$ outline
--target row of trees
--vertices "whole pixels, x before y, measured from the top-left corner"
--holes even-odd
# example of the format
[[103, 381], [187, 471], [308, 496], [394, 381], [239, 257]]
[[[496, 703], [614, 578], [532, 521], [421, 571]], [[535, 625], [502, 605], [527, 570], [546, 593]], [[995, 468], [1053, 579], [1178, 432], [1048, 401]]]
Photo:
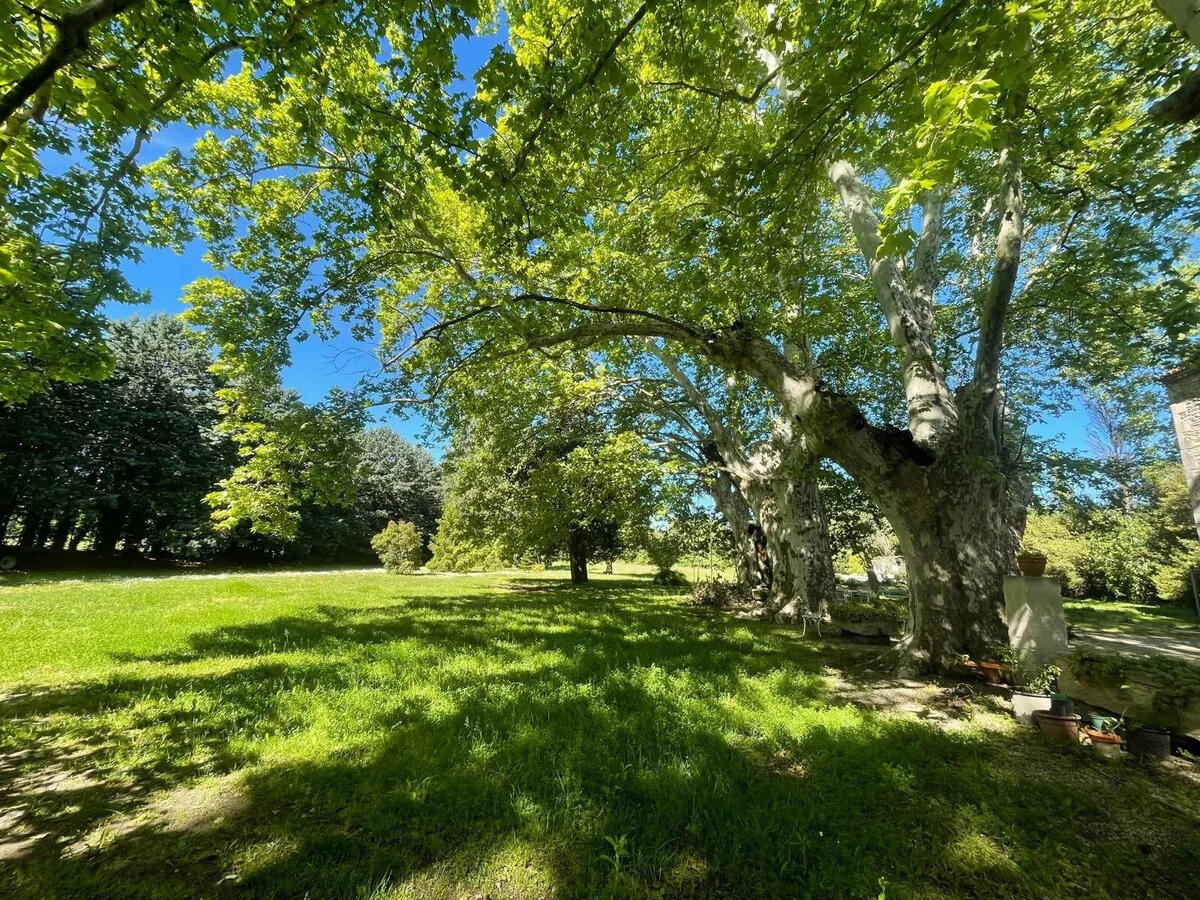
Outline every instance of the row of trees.
[[[441, 472], [430, 456], [386, 427], [361, 432], [356, 416], [340, 418], [341, 431], [310, 441], [321, 412], [304, 406], [295, 394], [276, 390], [257, 425], [271, 439], [245, 440], [244, 428], [233, 436], [222, 416], [222, 380], [212, 373], [213, 352], [202, 336], [175, 318], [159, 316], [111, 323], [106, 349], [116, 364], [107, 380], [55, 384], [21, 404], [0, 406], [0, 537], [25, 550], [86, 548], [105, 554], [198, 557], [219, 553], [338, 558], [369, 554], [369, 539], [392, 518], [410, 519], [428, 537], [441, 513]], [[240, 458], [288, 447], [289, 434], [303, 445], [307, 460], [295, 454], [276, 456], [270, 476], [276, 482], [286, 473], [294, 482], [287, 491], [296, 501], [281, 512], [291, 528], [257, 529], [273, 484], [232, 478]], [[319, 501], [296, 488], [323, 466], [337, 466], [352, 474], [340, 502]], [[241, 488], [250, 488], [256, 496], [257, 517], [237, 507]]]
[[[818, 610], [831, 591], [820, 472], [849, 477], [890, 526], [908, 563], [911, 603], [906, 662], [936, 669], [1005, 641], [1002, 594], [1036, 478], [1024, 426], [1078, 385], [1147, 379], [1166, 365], [1195, 358], [1200, 306], [1190, 248], [1200, 211], [1195, 134], [1181, 126], [1195, 114], [1195, 21], [1180, 3], [1143, 0], [1032, 0], [1016, 3], [911, 0], [858, 4], [659, 3], [648, 0], [581, 5], [554, 1], [210, 5], [187, 13], [147, 2], [100, 4], [86, 21], [28, 11], [5, 21], [23, 52], [5, 61], [2, 300], [0, 316], [43, 310], [64, 328], [7, 328], [0, 357], [21, 374], [3, 382], [19, 393], [70, 373], [97, 298], [120, 284], [118, 260], [140, 242], [204, 240], [219, 276], [189, 286], [192, 315], [219, 346], [227, 424], [239, 448], [239, 465], [222, 488], [227, 519], [287, 533], [300, 503], [338, 495], [345, 481], [317, 466], [298, 479], [293, 466], [311, 463], [290, 425], [276, 437], [257, 428], [296, 332], [381, 331], [380, 374], [363, 387], [372, 399], [438, 404], [463, 423], [483, 422], [508, 400], [519, 410], [535, 363], [576, 385], [602, 375], [631, 432], [715, 483], [714, 500], [732, 523], [753, 518], [772, 554], [779, 601]], [[145, 136], [174, 119], [208, 131], [191, 148], [144, 160]], [[462, 71], [461, 49], [498, 28], [508, 36], [476, 71]], [[605, 446], [604, 424], [583, 444], [550, 453], [560, 461]], [[336, 433], [336, 402], [309, 422], [308, 436]], [[37, 164], [55, 153], [72, 158], [66, 172]], [[510, 467], [505, 476], [524, 489], [537, 480]]]

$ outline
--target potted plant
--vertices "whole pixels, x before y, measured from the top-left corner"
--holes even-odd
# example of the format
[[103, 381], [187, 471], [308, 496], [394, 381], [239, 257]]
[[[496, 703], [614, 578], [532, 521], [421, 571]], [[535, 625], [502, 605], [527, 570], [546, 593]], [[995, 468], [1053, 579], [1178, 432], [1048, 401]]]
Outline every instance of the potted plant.
[[1010, 647], [999, 645], [988, 648], [987, 659], [980, 661], [977, 665], [977, 670], [987, 684], [994, 685], [1000, 685], [1010, 683], [1011, 663], [1015, 658], [1014, 652]]
[[1017, 557], [1018, 568], [1024, 577], [1040, 577], [1044, 574], [1047, 563], [1047, 555], [1036, 548], [1029, 547], [1022, 550]]
[[1129, 734], [1127, 744], [1130, 753], [1143, 758], [1168, 758], [1171, 754], [1171, 736], [1168, 730], [1151, 726], [1145, 725], [1136, 729]]
[[1006, 663], [991, 661], [984, 661], [979, 664], [979, 669], [985, 682], [992, 685], [1000, 685], [1005, 683], [1008, 673], [1008, 667]]
[[1012, 666], [1012, 678], [1014, 685], [1012, 700], [1014, 718], [1021, 724], [1030, 725], [1034, 724], [1033, 713], [1037, 710], [1049, 710], [1051, 706], [1051, 689], [1055, 686], [1060, 670], [1056, 665], [1041, 665], [1029, 654], [1021, 654], [1016, 657]]
[[1055, 715], [1049, 710], [1035, 710], [1033, 714], [1033, 718], [1043, 736], [1048, 740], [1074, 742], [1078, 742], [1080, 716], [1076, 714], [1064, 715]]
[[1114, 732], [1094, 728], [1086, 725], [1083, 730], [1088, 741], [1099, 755], [1106, 758], [1114, 758], [1119, 756], [1121, 752], [1122, 738]]

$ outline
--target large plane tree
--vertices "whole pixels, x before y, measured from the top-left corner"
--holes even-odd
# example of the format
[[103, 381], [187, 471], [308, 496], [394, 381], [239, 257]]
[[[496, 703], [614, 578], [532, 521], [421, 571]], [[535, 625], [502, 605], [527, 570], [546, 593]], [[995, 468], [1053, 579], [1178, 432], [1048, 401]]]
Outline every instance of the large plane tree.
[[280, 102], [246, 71], [213, 90], [207, 122], [222, 130], [152, 172], [172, 211], [197, 220], [218, 262], [254, 273], [251, 280], [202, 280], [189, 291], [197, 320], [211, 326], [228, 358], [265, 366], [285, 361], [291, 331], [346, 320], [380, 325], [388, 389], [436, 400], [453, 380], [502, 377], [512, 355], [583, 349], [624, 366], [652, 340], [661, 354], [694, 354], [765, 387], [807, 455], [834, 460], [861, 485], [893, 525], [908, 561], [912, 603], [905, 661], [934, 669], [1005, 641], [1001, 589], [1022, 519], [1013, 415], [1057, 377], [1097, 378], [1166, 360], [1195, 327], [1195, 287], [1177, 274], [1195, 207], [1195, 148], [1147, 112], [1169, 74], [1184, 70], [1191, 47], [1136, 1], [968, 3], [964, 0], [772, 4], [560, 3], [503, 3], [506, 37], [452, 97], [459, 117], [454, 127], [420, 118], [422, 96], [401, 55], [348, 53], [333, 66], [296, 74]]

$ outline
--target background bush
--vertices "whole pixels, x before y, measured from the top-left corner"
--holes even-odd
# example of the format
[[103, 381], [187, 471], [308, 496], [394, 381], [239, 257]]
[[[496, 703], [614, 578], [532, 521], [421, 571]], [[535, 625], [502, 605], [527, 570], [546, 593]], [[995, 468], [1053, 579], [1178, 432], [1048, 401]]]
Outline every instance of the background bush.
[[371, 545], [378, 555], [386, 570], [393, 573], [409, 573], [420, 567], [423, 560], [423, 544], [421, 536], [416, 527], [410, 522], [389, 522], [385, 528], [372, 538]]

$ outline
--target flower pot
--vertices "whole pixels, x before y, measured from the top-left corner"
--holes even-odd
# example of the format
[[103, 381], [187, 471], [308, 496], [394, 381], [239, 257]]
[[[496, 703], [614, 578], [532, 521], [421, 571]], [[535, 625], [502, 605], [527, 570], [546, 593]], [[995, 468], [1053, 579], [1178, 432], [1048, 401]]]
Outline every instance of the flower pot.
[[1051, 698], [1049, 694], [1028, 692], [1020, 690], [1014, 690], [1012, 696], [1013, 715], [1017, 722], [1027, 725], [1034, 724], [1033, 715], [1035, 711], [1040, 710], [1046, 711], [1050, 710]]
[[989, 684], [998, 685], [1006, 683], [1009, 672], [1009, 667], [1007, 664], [994, 662], [982, 662], [978, 664], [981, 673], [984, 679]]
[[1115, 758], [1120, 756], [1122, 741], [1119, 735], [1099, 730], [1089, 727], [1084, 727], [1084, 734], [1098, 755], [1107, 758]]
[[1145, 758], [1168, 758], [1171, 753], [1171, 746], [1170, 733], [1163, 729], [1148, 727], [1140, 727], [1129, 734], [1127, 745], [1131, 754]]
[[1078, 742], [1080, 717], [1074, 714], [1067, 716], [1057, 716], [1046, 710], [1038, 710], [1033, 713], [1034, 720], [1044, 738], [1054, 741]]
[[1018, 555], [1017, 560], [1018, 566], [1022, 575], [1028, 577], [1040, 577], [1044, 574], [1047, 563], [1047, 558], [1044, 554], [1036, 552], [1025, 552]]

